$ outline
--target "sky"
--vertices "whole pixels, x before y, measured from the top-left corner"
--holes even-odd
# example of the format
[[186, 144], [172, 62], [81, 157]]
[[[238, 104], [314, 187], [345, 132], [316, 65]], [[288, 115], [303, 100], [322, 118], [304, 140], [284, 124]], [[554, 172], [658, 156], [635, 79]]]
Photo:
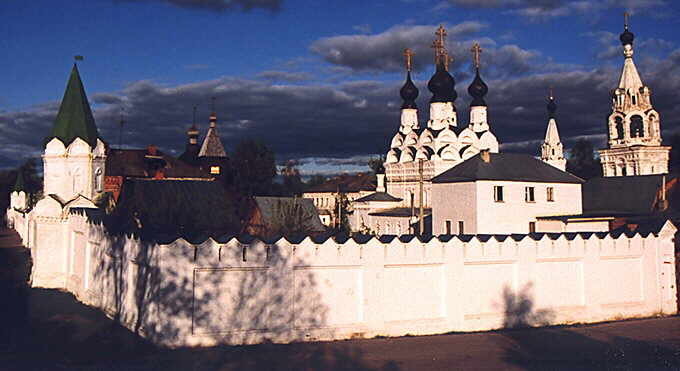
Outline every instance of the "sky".
[[[558, 103], [557, 120], [562, 140], [567, 148], [578, 138], [590, 139], [598, 149], [605, 146], [606, 118], [610, 111], [610, 92], [617, 84], [624, 58], [618, 36], [623, 30], [623, 11], [631, 12], [630, 29], [635, 35], [635, 61], [643, 81], [652, 91], [652, 101], [660, 116], [665, 141], [680, 128], [680, 32], [680, 3], [672, 0], [327, 0], [1, 0], [0, 5], [0, 169], [15, 167], [27, 158], [42, 155], [42, 141], [53, 125], [75, 55], [85, 56], [79, 68], [102, 138], [112, 145], [141, 149], [152, 143], [176, 157], [183, 152], [194, 106], [197, 106], [197, 124], [205, 135], [213, 96], [218, 117], [218, 131], [229, 153], [241, 139], [263, 140], [276, 154], [277, 162], [295, 161], [303, 174], [365, 171], [367, 159], [385, 154], [399, 126], [400, 100], [399, 91], [405, 76], [403, 50], [410, 47], [415, 53], [413, 77], [420, 90], [418, 101], [421, 126], [429, 116], [427, 81], [434, 72], [432, 43], [435, 29], [441, 24], [448, 28], [447, 48], [454, 59], [450, 69], [456, 80], [458, 119], [462, 124], [468, 122], [472, 43], [481, 43], [481, 74], [488, 86], [489, 123], [503, 150], [537, 154], [547, 126], [546, 99], [551, 85]], [[120, 117], [125, 121], [120, 135]]]

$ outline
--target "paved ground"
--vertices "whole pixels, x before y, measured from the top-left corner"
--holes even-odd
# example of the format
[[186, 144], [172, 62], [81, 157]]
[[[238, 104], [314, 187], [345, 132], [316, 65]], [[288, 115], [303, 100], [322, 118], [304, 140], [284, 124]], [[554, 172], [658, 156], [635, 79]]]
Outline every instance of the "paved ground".
[[0, 370], [282, 370], [464, 370], [487, 369], [522, 370], [680, 370], [680, 318], [676, 317], [619, 322], [594, 325], [499, 331], [495, 332], [313, 343], [165, 350], [154, 347], [127, 330], [109, 320], [98, 311], [78, 303], [70, 294], [54, 290], [30, 289], [25, 284], [30, 268], [30, 255], [20, 246], [16, 235], [6, 229], [0, 232]]

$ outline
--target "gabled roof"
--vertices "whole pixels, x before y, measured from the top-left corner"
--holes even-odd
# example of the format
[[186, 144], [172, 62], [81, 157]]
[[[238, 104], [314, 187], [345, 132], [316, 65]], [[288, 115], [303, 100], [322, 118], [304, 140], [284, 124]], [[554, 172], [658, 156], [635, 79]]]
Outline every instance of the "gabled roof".
[[481, 153], [446, 171], [432, 179], [433, 183], [471, 182], [481, 180], [518, 181], [549, 183], [583, 183], [584, 180], [571, 174], [556, 168], [529, 155], [512, 153], [488, 153], [490, 161], [485, 163]]
[[[292, 233], [301, 233], [310, 234], [324, 232], [326, 229], [320, 220], [318, 212], [311, 199], [292, 197], [255, 197], [254, 200], [262, 218], [261, 220], [250, 220], [246, 228], [249, 233], [260, 236], [270, 236], [278, 234], [286, 235]], [[254, 222], [259, 224], [252, 224]]]
[[360, 198], [355, 200], [354, 202], [368, 202], [372, 201], [383, 202], [397, 202], [403, 200], [401, 199], [393, 196], [385, 192], [376, 192]]
[[74, 64], [58, 114], [56, 118], [50, 135], [46, 138], [46, 142], [53, 138], [58, 138], [67, 146], [77, 138], [80, 138], [86, 142], [93, 148], [96, 146], [96, 141], [99, 135], [85, 91], [76, 65]]

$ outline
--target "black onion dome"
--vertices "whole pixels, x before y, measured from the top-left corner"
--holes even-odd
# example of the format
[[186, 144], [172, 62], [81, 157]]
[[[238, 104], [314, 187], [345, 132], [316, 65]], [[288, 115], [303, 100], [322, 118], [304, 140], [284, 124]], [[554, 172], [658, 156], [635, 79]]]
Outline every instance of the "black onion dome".
[[620, 35], [620, 40], [623, 46], [630, 44], [631, 45], [632, 45], [634, 40], [634, 34], [627, 29], [629, 28], [625, 28], [624, 32]]
[[555, 113], [557, 109], [557, 106], [555, 101], [553, 97], [550, 97], [547, 105], [547, 109], [550, 118], [555, 118]]
[[453, 102], [457, 98], [457, 94], [455, 90], [455, 80], [448, 72], [442, 63], [438, 63], [436, 71], [428, 83], [428, 89], [432, 92], [433, 96], [430, 100], [431, 103], [438, 102]]
[[419, 90], [418, 89], [413, 82], [411, 78], [410, 71], [408, 71], [405, 84], [403, 86], [400, 90], [400, 94], [403, 102], [401, 109], [417, 109], [416, 100], [419, 94]]
[[477, 69], [475, 77], [472, 82], [468, 88], [468, 92], [473, 99], [470, 106], [487, 106], [486, 102], [484, 101], [484, 97], [488, 92], [488, 87], [481, 78], [478, 69]]

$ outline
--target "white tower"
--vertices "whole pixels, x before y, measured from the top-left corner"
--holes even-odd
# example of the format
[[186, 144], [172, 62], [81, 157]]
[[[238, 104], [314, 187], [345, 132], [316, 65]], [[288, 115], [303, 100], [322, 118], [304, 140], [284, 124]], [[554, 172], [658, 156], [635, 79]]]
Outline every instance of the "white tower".
[[544, 141], [541, 147], [541, 160], [563, 171], [566, 171], [566, 159], [564, 158], [563, 145], [560, 140], [555, 115], [557, 107], [551, 90], [551, 92], [547, 108], [549, 115], [548, 125]]
[[46, 196], [53, 195], [58, 197], [61, 201], [66, 202], [82, 196], [91, 201], [98, 193], [103, 192], [106, 156], [104, 143], [99, 139], [99, 135], [83, 85], [76, 65], [74, 64], [66, 90], [56, 119], [51, 133], [46, 139], [46, 145], [43, 157], [44, 167], [44, 192]]
[[628, 16], [627, 13], [624, 32], [620, 36], [620, 40], [623, 46], [624, 64], [619, 84], [612, 94], [612, 111], [608, 119], [608, 149], [599, 150], [604, 176], [646, 175], [667, 173], [670, 147], [660, 145], [662, 141], [659, 114], [654, 109], [651, 102], [651, 90], [643, 84], [633, 61], [633, 47], [634, 35], [628, 29]]

